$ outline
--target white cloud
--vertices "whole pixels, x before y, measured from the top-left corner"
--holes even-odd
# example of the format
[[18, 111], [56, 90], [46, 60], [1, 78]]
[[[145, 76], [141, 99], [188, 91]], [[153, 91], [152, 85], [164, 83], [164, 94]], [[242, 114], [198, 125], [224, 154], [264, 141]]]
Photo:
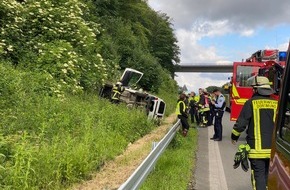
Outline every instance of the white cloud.
[[196, 20], [198, 21], [194, 21], [194, 23], [192, 29], [194, 32], [200, 35], [202, 36], [200, 37], [211, 36], [209, 37], [224, 35], [227, 33], [229, 33], [233, 30], [231, 30], [228, 24], [228, 20], [209, 21], [203, 20]]
[[[250, 44], [246, 47], [241, 47], [231, 51], [236, 55], [234, 60], [230, 60], [224, 55], [220, 55], [219, 52], [223, 52], [223, 49], [217, 49], [217, 44], [214, 43], [214, 38], [218, 36], [224, 36], [234, 34], [243, 37], [251, 37], [256, 35], [256, 30], [263, 28], [270, 29], [282, 23], [289, 23], [290, 17], [289, 11], [290, 7], [289, 0], [279, 0], [279, 2], [267, 0], [218, 0], [182, 0], [178, 1], [174, 0], [148, 0], [149, 4], [153, 8], [166, 14], [173, 19], [173, 25], [175, 28], [175, 32], [181, 52], [180, 58], [182, 64], [204, 64], [208, 63], [223, 64], [232, 64], [233, 61], [240, 61], [248, 57], [253, 53], [252, 49], [256, 47], [255, 44]], [[213, 85], [220, 86], [226, 83], [229, 74], [189, 73], [177, 73], [176, 80], [180, 86], [186, 85], [191, 90], [197, 90], [199, 87], [204, 88]], [[284, 43], [272, 49], [286, 50], [289, 43]], [[205, 37], [210, 40], [213, 39], [213, 43], [208, 43], [208, 45], [202, 45], [202, 41]], [[232, 50], [225, 50], [226, 52]]]
[[252, 29], [248, 29], [250, 30], [245, 30], [241, 32], [241, 35], [244, 36], [253, 36], [255, 31]]
[[289, 44], [287, 41], [286, 43], [280, 44], [278, 45], [278, 49], [282, 51], [287, 51], [288, 47], [288, 43]]
[[178, 83], [181, 86], [186, 85], [189, 91], [193, 91], [198, 92], [198, 88], [205, 88], [209, 86], [217, 86], [221, 87], [224, 84], [229, 81], [228, 78], [231, 75], [229, 74], [220, 74], [216, 73], [212, 74], [207, 74], [209, 75], [213, 75], [210, 77], [208, 77], [201, 73], [176, 73], [177, 77], [175, 79]]
[[189, 29], [191, 27], [190, 23], [192, 23], [196, 20], [201, 19], [211, 22], [228, 20], [228, 23], [232, 29], [238, 31], [262, 26], [273, 27], [280, 23], [289, 23], [290, 17], [289, 11], [290, 9], [290, 5], [289, 0], [281, 0], [277, 1], [269, 0], [217, 0], [178, 0], [148, 0], [149, 4], [156, 10], [160, 10], [163, 12], [167, 13], [170, 17], [174, 19], [174, 23], [175, 27], [180, 28], [185, 28]]
[[[228, 23], [228, 20], [209, 22], [211, 21], [204, 21], [200, 20], [193, 23], [190, 30], [182, 28], [175, 30], [176, 35], [178, 40], [178, 44], [180, 48], [181, 52], [181, 63], [187, 64], [188, 63], [229, 63], [230, 61], [226, 59], [226, 57], [221, 56], [217, 54], [216, 48], [214, 45], [208, 46], [203, 46], [198, 43], [205, 37], [213, 38], [217, 36], [223, 36], [229, 34], [235, 33]], [[240, 30], [239, 33], [242, 36], [251, 36], [254, 34], [254, 30], [250, 29], [246, 29], [244, 30]]]

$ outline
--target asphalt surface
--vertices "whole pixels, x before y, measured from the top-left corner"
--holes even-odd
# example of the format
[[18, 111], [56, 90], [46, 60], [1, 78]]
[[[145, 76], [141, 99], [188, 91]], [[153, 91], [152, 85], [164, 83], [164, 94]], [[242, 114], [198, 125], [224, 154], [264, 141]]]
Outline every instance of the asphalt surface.
[[205, 128], [198, 128], [198, 143], [197, 162], [195, 174], [195, 190], [251, 190], [250, 169], [248, 172], [244, 172], [241, 168], [233, 169], [234, 157], [237, 150], [238, 145], [244, 143], [246, 135], [244, 131], [236, 145], [232, 145], [230, 136], [234, 122], [230, 121], [228, 112], [225, 112], [223, 119], [223, 141], [214, 141], [209, 139], [213, 134], [213, 126]]

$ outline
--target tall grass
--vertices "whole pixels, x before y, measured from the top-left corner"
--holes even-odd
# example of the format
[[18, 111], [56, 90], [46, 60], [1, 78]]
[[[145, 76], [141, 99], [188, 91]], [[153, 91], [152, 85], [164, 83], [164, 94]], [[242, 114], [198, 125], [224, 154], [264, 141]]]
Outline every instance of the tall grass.
[[188, 189], [188, 184], [192, 177], [193, 172], [192, 170], [195, 164], [195, 152], [197, 148], [197, 133], [196, 129], [190, 129], [187, 137], [184, 137], [178, 133], [164, 153], [158, 161], [153, 171], [147, 178], [139, 190], [151, 190], [155, 189], [166, 190], [184, 190]]
[[154, 125], [148, 121], [144, 113], [139, 110], [128, 110], [125, 105], [114, 105], [104, 100], [100, 100], [95, 94], [86, 94], [72, 95], [66, 94], [61, 98], [50, 96], [40, 83], [36, 82], [44, 77], [30, 73], [30, 75], [0, 65], [0, 73], [2, 77], [0, 80], [0, 102], [1, 106], [0, 113], [0, 189], [11, 189], [15, 190], [32, 189], [64, 189], [72, 184], [85, 179], [89, 179], [92, 172], [97, 170], [103, 165], [105, 161], [112, 159], [121, 153], [126, 147], [130, 143], [143, 136], [153, 129]]

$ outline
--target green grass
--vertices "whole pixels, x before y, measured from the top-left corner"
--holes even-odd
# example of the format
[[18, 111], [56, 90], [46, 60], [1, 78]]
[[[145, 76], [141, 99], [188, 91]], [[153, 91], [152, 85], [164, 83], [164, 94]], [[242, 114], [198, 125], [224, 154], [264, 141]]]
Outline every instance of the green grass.
[[[148, 121], [144, 110], [129, 109], [124, 105], [115, 105], [106, 100], [100, 99], [96, 94], [91, 94], [82, 93], [78, 94], [64, 93], [63, 96], [59, 97], [51, 93], [55, 84], [47, 85], [53, 82], [46, 75], [18, 70], [0, 62], [0, 179], [0, 189], [7, 190], [32, 190], [37, 189], [56, 190], [69, 188], [71, 185], [90, 178], [92, 173], [97, 171], [103, 166], [105, 162], [110, 160], [121, 154], [129, 144], [149, 133], [155, 126], [153, 122]], [[52, 88], [45, 88], [48, 86]]]
[[13, 113], [17, 120], [8, 120], [6, 124], [0, 126], [0, 189], [62, 189], [82, 180], [89, 178], [91, 173], [99, 169], [107, 161], [112, 159], [123, 152], [127, 145], [146, 134], [154, 128], [153, 124], [147, 121], [145, 114], [137, 110], [128, 110], [125, 106], [119, 105], [115, 105], [91, 95], [84, 95], [79, 97], [69, 97], [65, 100], [60, 101], [47, 97], [48, 101], [42, 98], [33, 97], [34, 103], [27, 97], [22, 106], [18, 106], [18, 113]]
[[108, 101], [100, 99], [94, 94], [81, 94], [75, 95], [67, 94], [62, 98], [48, 95], [43, 87], [42, 83], [37, 81], [43, 81], [43, 76], [31, 73], [25, 73], [0, 64], [0, 95], [0, 189], [10, 190], [57, 189], [64, 189], [75, 183], [90, 178], [90, 174], [103, 166], [104, 162], [112, 159], [123, 152], [129, 143], [133, 142], [148, 133], [154, 128], [154, 124], [148, 121], [144, 112], [134, 109], [130, 110], [124, 105], [113, 105]]
[[189, 132], [187, 137], [183, 137], [179, 132], [177, 134], [169, 146], [160, 158], [156, 164], [155, 168], [147, 178], [143, 184], [140, 189], [143, 190], [186, 190], [191, 179], [193, 173], [193, 169], [195, 166], [195, 152], [197, 148], [197, 129], [190, 128]]

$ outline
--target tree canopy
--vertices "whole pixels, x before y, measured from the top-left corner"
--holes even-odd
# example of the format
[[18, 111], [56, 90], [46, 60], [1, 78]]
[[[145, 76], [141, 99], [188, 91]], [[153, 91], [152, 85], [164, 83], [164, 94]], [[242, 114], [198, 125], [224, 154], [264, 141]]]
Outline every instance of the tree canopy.
[[146, 1], [142, 0], [30, 0], [23, 1], [16, 0], [2, 0], [0, 4], [0, 59], [10, 63], [19, 69], [46, 73], [59, 83], [57, 91], [68, 90], [72, 92], [96, 90], [106, 80], [115, 80], [118, 75], [118, 71], [130, 67], [137, 69], [144, 73], [144, 77], [139, 83], [144, 89], [157, 92], [161, 86], [162, 82], [167, 79], [161, 78], [172, 76], [174, 71], [174, 65], [179, 62], [179, 50], [169, 17], [165, 13], [156, 12], [149, 7]]

